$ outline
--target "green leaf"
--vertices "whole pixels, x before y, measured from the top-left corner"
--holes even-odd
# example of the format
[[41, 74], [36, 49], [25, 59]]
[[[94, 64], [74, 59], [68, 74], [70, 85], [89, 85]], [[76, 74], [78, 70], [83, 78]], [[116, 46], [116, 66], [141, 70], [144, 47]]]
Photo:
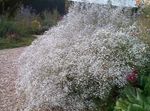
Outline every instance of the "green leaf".
[[127, 108], [129, 104], [129, 102], [120, 98], [116, 103], [116, 105], [115, 109], [121, 111], [119, 110], [123, 111], [127, 111]]
[[134, 103], [136, 100], [136, 92], [135, 88], [129, 87], [128, 86], [125, 90], [125, 92], [126, 96], [129, 101], [129, 102]]
[[142, 91], [140, 89], [136, 89], [137, 93], [137, 98], [136, 98], [137, 100], [137, 104], [142, 105], [143, 105], [145, 100], [144, 99], [143, 94], [142, 96]]
[[148, 99], [146, 101], [148, 102], [146, 103], [150, 105], [150, 97], [145, 98]]
[[144, 111], [144, 108], [143, 110], [142, 106], [135, 104], [130, 104], [127, 111]]
[[144, 110], [146, 111], [150, 111], [150, 104], [145, 103], [144, 106]]
[[148, 77], [146, 82], [148, 83], [145, 84], [144, 91], [146, 95], [150, 96], [150, 78], [149, 79]]

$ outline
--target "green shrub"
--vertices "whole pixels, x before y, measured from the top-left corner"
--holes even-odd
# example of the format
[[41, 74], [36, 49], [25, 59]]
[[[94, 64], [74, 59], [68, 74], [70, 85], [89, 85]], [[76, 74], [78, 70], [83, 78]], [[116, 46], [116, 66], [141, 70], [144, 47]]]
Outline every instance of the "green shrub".
[[[124, 89], [121, 93], [120, 98], [117, 100], [115, 110], [118, 111], [150, 111], [150, 69], [149, 65], [150, 67], [150, 63], [149, 60], [146, 64], [145, 62], [145, 66], [141, 67], [138, 67], [138, 72], [139, 72], [138, 76], [137, 83], [133, 85], [134, 84], [131, 84]], [[150, 59], [150, 55], [146, 55], [149, 56], [148, 59], [149, 57]]]
[[[117, 111], [150, 111], [150, 95], [145, 95], [144, 92], [146, 92], [138, 88], [131, 87], [127, 87], [124, 91], [125, 95], [124, 94], [124, 98], [120, 98], [116, 103], [116, 107], [115, 107]], [[149, 90], [148, 88], [147, 90]], [[149, 83], [150, 85], [150, 82]]]
[[42, 28], [45, 30], [46, 30], [51, 27], [57, 24], [58, 20], [60, 19], [60, 15], [56, 9], [52, 12], [53, 13], [46, 11], [45, 10], [42, 14], [42, 19], [41, 20], [42, 24]]
[[3, 38], [18, 39], [21, 37], [23, 37], [27, 36], [28, 32], [28, 30], [27, 32], [28, 28], [25, 28], [23, 24], [21, 27], [21, 24], [17, 22], [12, 20], [6, 20], [8, 19], [4, 20], [1, 20], [0, 23], [0, 37]]
[[[33, 35], [37, 35], [41, 34], [45, 31], [49, 29], [51, 27], [57, 24], [58, 21], [60, 17], [60, 15], [57, 10], [55, 10], [52, 12], [45, 11], [42, 15], [35, 14], [33, 11], [32, 13], [30, 8], [24, 8], [22, 7], [17, 13], [15, 17], [10, 19], [6, 16], [2, 15], [4, 16], [0, 17], [0, 49], [14, 47], [23, 46], [26, 44], [28, 45], [31, 42], [27, 42], [27, 39], [32, 40], [34, 39], [30, 38], [32, 39], [28, 38], [31, 37]], [[26, 39], [25, 41], [22, 39]], [[25, 43], [22, 42], [24, 41]], [[20, 44], [18, 43], [21, 42]], [[16, 45], [17, 43], [17, 46]]]
[[16, 24], [13, 22], [5, 20], [1, 20], [0, 25], [0, 37], [6, 37], [7, 34], [15, 32], [18, 32], [18, 29], [16, 28]]
[[27, 24], [21, 21], [18, 21], [6, 19], [1, 19], [0, 24], [0, 49], [11, 48], [26, 46], [31, 44], [31, 43], [35, 38], [36, 37], [32, 37], [32, 32], [31, 34], [32, 28], [30, 28], [31, 26], [29, 28], [29, 25], [25, 25]]

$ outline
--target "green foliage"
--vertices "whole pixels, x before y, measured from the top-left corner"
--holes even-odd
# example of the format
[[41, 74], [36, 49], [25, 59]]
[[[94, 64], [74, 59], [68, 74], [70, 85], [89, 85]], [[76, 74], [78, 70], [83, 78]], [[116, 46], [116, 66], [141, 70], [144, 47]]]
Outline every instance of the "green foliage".
[[142, 14], [146, 17], [150, 17], [150, 6], [149, 5], [145, 7], [142, 9]]
[[30, 45], [31, 43], [35, 38], [36, 37], [32, 37], [33, 29], [34, 31], [37, 30], [37, 27], [34, 27], [26, 24], [20, 21], [18, 22], [13, 20], [3, 19], [2, 21], [1, 19], [0, 26], [0, 49], [10, 48], [14, 48], [19, 47]]
[[[139, 72], [139, 76], [138, 81], [136, 85], [130, 85], [125, 88], [121, 93], [121, 97], [117, 100], [115, 110], [118, 111], [150, 111], [150, 63], [149, 60], [146, 64], [145, 62], [145, 66], [141, 67], [138, 67]], [[149, 56], [148, 54], [147, 56]]]
[[26, 27], [23, 25], [20, 24], [22, 23], [15, 21], [6, 19], [2, 19], [0, 22], [0, 38], [6, 38], [15, 39], [19, 39], [20, 37], [24, 37], [28, 35], [28, 32], [27, 34], [28, 27]]
[[11, 31], [15, 30], [14, 29], [14, 24], [12, 22], [8, 22], [3, 20], [1, 20], [0, 25], [0, 37], [4, 37], [4, 35], [5, 35]]
[[39, 14], [40, 13], [44, 12], [45, 10], [51, 12], [53, 12], [54, 9], [58, 10], [58, 11], [62, 16], [65, 12], [65, 4], [66, 0], [29, 0], [25, 2], [24, 3], [25, 6], [29, 6], [33, 8], [34, 11], [35, 9], [35, 12]]
[[0, 50], [3, 49], [10, 48], [14, 48], [26, 46], [30, 45], [35, 38], [36, 37], [31, 37], [33, 36], [29, 37], [24, 37], [17, 40], [11, 40], [3, 38], [0, 38]]
[[34, 10], [31, 10], [36, 12], [36, 14], [40, 14], [44, 12], [45, 11], [54, 12], [52, 11], [56, 9], [59, 13], [59, 14], [64, 15], [66, 13], [68, 6], [68, 1], [66, 0], [0, 0], [0, 15], [5, 15], [5, 16], [7, 15], [9, 17], [14, 17], [18, 9], [20, 9], [21, 6], [30, 7]]
[[[150, 93], [149, 95], [145, 95], [144, 92], [143, 90], [142, 92], [142, 90], [138, 88], [134, 88], [129, 86], [130, 87], [125, 88], [125, 89], [123, 93], [125, 94], [124, 97], [125, 98], [120, 98], [116, 103], [116, 107], [115, 107], [117, 111], [150, 111]], [[148, 90], [150, 89], [145, 89]]]
[[22, 3], [23, 1], [27, 1], [25, 0], [0, 0], [0, 16], [2, 14], [6, 15], [6, 13], [9, 17], [14, 16], [15, 13]]
[[54, 9], [52, 13], [48, 11], [44, 11], [42, 14], [41, 23], [42, 27], [41, 28], [42, 30], [46, 30], [51, 27], [57, 24], [57, 23], [61, 16], [60, 16], [59, 12], [55, 9], [55, 11]]
[[[103, 101], [100, 103], [96, 102], [99, 103], [97, 105], [99, 109], [97, 110], [100, 111], [113, 111], [114, 109], [115, 103], [118, 97], [119, 93], [119, 91], [120, 91], [118, 87], [114, 87], [114, 89], [113, 87], [110, 93], [108, 98], [104, 101]], [[100, 105], [100, 106], [99, 107], [99, 105]]]
[[[56, 10], [55, 10], [52, 12], [45, 11], [42, 15], [37, 15], [34, 13], [29, 9], [27, 9], [21, 8], [21, 10], [17, 12], [16, 16], [13, 18], [11, 18], [11, 19], [6, 16], [3, 15], [0, 19], [0, 49], [13, 47], [24, 46], [24, 44], [31, 44], [27, 42], [27, 39], [32, 40], [34, 39], [30, 38], [32, 39], [28, 38], [31, 37], [33, 35], [37, 35], [41, 34], [45, 31], [49, 29], [51, 27], [57, 24], [58, 20], [60, 19], [60, 15], [58, 11]], [[19, 41], [21, 42], [19, 45]], [[25, 43], [22, 42], [25, 41]]]

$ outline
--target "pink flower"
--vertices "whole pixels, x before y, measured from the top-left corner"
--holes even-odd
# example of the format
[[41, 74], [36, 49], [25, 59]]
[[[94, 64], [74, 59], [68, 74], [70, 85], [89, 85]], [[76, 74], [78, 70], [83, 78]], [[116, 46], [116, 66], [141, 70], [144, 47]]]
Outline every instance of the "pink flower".
[[138, 75], [138, 71], [135, 69], [133, 69], [133, 70], [127, 77], [128, 82], [133, 83], [135, 83], [137, 81]]

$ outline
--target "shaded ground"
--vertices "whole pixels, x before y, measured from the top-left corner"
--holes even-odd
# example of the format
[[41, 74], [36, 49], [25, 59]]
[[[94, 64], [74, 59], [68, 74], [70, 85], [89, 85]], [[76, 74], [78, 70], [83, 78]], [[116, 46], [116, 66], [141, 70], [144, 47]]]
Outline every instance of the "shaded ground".
[[15, 81], [17, 78], [17, 60], [21, 54], [24, 50], [26, 48], [15, 48], [17, 49], [12, 49], [0, 50], [0, 111], [13, 111], [14, 107], [16, 103], [15, 86]]

